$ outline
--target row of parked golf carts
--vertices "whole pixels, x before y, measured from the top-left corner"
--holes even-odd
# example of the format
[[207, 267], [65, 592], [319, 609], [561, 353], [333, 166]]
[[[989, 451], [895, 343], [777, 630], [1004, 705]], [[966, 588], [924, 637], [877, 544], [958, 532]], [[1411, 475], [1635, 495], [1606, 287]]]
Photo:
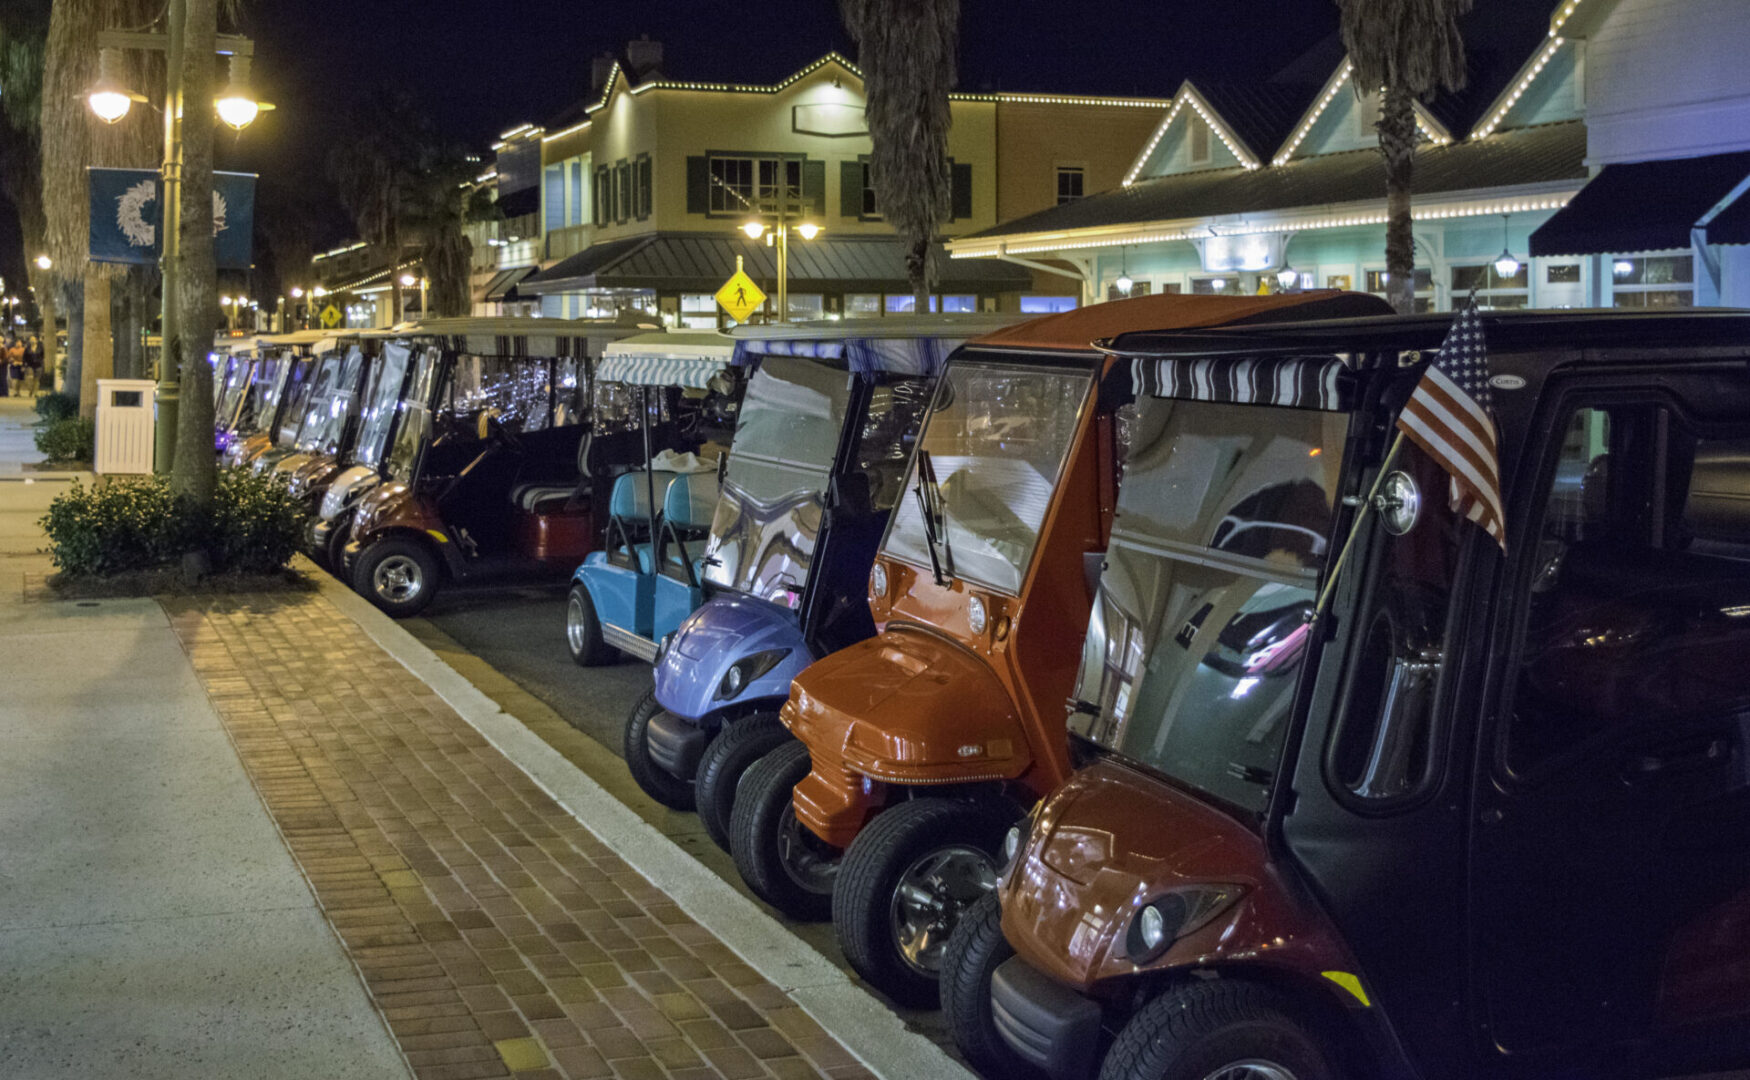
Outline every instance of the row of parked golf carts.
[[832, 919], [847, 960], [866, 981], [906, 1005], [942, 1005], [960, 1052], [988, 1076], [1191, 1078], [1675, 1076], [1750, 1066], [1750, 314], [1727, 311], [1485, 313], [1507, 541], [1504, 549], [1449, 506], [1447, 473], [1412, 444], [1390, 457], [1396, 417], [1448, 332], [1451, 316], [1392, 317], [1366, 295], [1307, 293], [1274, 297], [1144, 297], [1025, 322], [985, 319], [747, 328], [731, 338], [596, 323], [461, 320], [368, 335], [266, 339], [221, 361], [221, 444], [236, 465], [279, 471], [314, 507], [310, 552], [392, 615], [418, 611], [443, 583], [487, 571], [572, 573], [564, 640], [584, 667], [631, 657], [654, 664], [651, 688], [626, 719], [624, 758], [642, 789], [668, 806], [695, 810], [757, 896], [796, 919]]

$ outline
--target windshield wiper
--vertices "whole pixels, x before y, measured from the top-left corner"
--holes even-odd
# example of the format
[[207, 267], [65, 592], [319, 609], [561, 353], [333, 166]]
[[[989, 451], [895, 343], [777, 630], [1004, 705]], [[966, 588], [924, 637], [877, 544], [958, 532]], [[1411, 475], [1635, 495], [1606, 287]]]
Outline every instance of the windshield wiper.
[[1239, 762], [1229, 761], [1226, 770], [1234, 778], [1250, 783], [1262, 786], [1268, 786], [1274, 778], [1274, 771]]
[[[917, 474], [919, 482], [914, 491], [918, 504], [930, 555], [934, 580], [937, 585], [946, 586], [952, 573], [952, 560], [946, 537], [942, 492], [936, 477], [930, 452], [921, 448], [918, 452]], [[944, 575], [944, 563], [948, 573]]]

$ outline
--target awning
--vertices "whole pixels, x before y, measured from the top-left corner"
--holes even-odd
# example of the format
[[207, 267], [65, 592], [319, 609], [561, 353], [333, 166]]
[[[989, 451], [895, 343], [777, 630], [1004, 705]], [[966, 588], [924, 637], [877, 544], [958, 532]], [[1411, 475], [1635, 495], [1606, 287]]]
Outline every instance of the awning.
[[1530, 251], [1533, 256], [1564, 256], [1637, 252], [1690, 248], [1692, 228], [1750, 173], [1750, 150], [1703, 157], [1607, 165], [1577, 195], [1530, 236]]
[[1353, 381], [1343, 363], [1333, 357], [1248, 359], [1139, 358], [1133, 361], [1133, 381], [1137, 393], [1163, 398], [1334, 411], [1352, 409]]
[[1707, 241], [1712, 244], [1750, 244], [1750, 191], [1746, 191], [1713, 218], [1706, 228]]
[[[724, 233], [661, 233], [596, 244], [526, 279], [518, 288], [523, 295], [613, 289], [650, 289], [679, 292], [713, 293], [736, 271], [738, 255], [747, 274], [775, 294], [775, 251], [726, 228]], [[906, 273], [904, 248], [896, 238], [877, 236], [824, 236], [812, 241], [789, 244], [789, 291], [796, 294], [823, 292], [912, 292]], [[1031, 288], [1031, 272], [1023, 267], [1002, 262], [949, 259], [937, 245], [938, 290], [944, 294], [1019, 291]]]
[[650, 386], [673, 386], [703, 389], [733, 361], [735, 344], [725, 335], [703, 332], [642, 334], [616, 342], [605, 352], [596, 369], [597, 381]]
[[483, 302], [500, 302], [516, 299], [516, 285], [528, 276], [536, 271], [537, 267], [525, 266], [500, 271], [488, 282], [483, 295]]

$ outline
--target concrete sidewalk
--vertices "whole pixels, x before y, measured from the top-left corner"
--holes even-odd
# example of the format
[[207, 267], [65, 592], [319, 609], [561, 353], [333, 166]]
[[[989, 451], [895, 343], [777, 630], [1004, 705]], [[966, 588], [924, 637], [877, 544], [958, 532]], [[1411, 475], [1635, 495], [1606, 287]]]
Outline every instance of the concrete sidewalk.
[[22, 581], [49, 570], [36, 520], [70, 481], [20, 475], [23, 462], [33, 459], [30, 401], [0, 398], [0, 743], [0, 1027], [0, 1076], [37, 1078], [406, 1077], [410, 1071], [257, 796], [166, 614], [155, 601], [26, 602]]

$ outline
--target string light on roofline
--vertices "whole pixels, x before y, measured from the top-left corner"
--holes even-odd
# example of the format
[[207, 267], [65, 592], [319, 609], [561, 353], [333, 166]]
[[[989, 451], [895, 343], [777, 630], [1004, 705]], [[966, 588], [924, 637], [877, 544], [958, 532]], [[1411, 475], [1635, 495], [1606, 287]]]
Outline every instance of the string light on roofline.
[[1346, 63], [1342, 71], [1333, 79], [1320, 99], [1295, 132], [1288, 145], [1273, 159], [1272, 164], [1279, 166], [1287, 161], [1305, 138], [1319, 118], [1353, 74], [1353, 63]]
[[1485, 124], [1474, 133], [1473, 138], [1483, 138], [1493, 133], [1561, 46], [1565, 43], [1565, 38], [1557, 35], [1550, 38], [1531, 65], [1520, 78], [1518, 83]]

